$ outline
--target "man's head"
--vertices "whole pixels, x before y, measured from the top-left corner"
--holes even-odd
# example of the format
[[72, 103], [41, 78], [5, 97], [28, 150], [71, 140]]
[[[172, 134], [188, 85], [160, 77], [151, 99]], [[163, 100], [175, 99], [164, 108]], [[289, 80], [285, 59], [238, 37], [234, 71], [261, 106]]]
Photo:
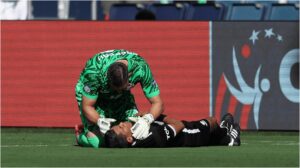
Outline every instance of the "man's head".
[[130, 145], [133, 141], [133, 139], [131, 131], [132, 123], [128, 122], [122, 122], [118, 125], [113, 126], [110, 130], [106, 132], [105, 137], [105, 141], [106, 147], [113, 148], [122, 148], [129, 147]]
[[109, 86], [114, 90], [120, 92], [127, 89], [128, 85], [128, 70], [127, 66], [123, 63], [119, 62], [116, 62], [111, 65], [110, 66], [107, 73]]
[[137, 13], [135, 17], [135, 20], [156, 20], [156, 17], [154, 13], [149, 10], [145, 10], [147, 9], [143, 10], [142, 10]]

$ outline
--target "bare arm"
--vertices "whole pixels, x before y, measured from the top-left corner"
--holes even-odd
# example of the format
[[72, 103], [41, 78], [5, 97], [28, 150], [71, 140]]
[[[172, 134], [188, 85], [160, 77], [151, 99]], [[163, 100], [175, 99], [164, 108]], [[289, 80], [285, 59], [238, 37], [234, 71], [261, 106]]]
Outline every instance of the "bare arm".
[[177, 133], [178, 133], [185, 127], [183, 123], [181, 123], [183, 122], [175, 119], [170, 118], [166, 116], [163, 120], [163, 122], [170, 125], [175, 129], [177, 135]]
[[91, 122], [95, 124], [97, 124], [97, 120], [99, 119], [99, 115], [95, 109], [94, 104], [95, 106], [96, 100], [90, 99], [84, 96], [82, 98], [82, 106], [83, 110], [82, 108], [83, 113], [87, 119]]
[[154, 119], [155, 120], [159, 115], [163, 113], [164, 109], [164, 105], [162, 100], [160, 96], [159, 95], [148, 99], [151, 104], [151, 109], [150, 107], [149, 113], [153, 115]]

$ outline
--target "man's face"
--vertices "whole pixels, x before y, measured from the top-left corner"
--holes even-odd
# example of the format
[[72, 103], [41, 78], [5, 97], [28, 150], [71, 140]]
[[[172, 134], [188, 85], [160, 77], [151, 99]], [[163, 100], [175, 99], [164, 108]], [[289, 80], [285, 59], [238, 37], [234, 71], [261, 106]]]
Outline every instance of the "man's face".
[[112, 127], [111, 130], [112, 130], [118, 135], [122, 135], [126, 137], [132, 137], [131, 129], [132, 125], [132, 123], [128, 122], [123, 122], [119, 123], [119, 124]]

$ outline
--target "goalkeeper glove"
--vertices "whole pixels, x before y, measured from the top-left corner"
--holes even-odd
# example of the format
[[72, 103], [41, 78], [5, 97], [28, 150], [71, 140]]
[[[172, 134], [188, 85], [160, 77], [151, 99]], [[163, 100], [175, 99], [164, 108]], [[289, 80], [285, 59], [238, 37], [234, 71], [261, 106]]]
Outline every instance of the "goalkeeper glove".
[[99, 118], [97, 122], [97, 124], [99, 128], [101, 133], [105, 134], [110, 128], [111, 127], [111, 123], [116, 121], [115, 119], [111, 118]]
[[[142, 117], [138, 117], [137, 120], [131, 120], [135, 122], [136, 122], [131, 129], [132, 135], [133, 137], [137, 139], [142, 140], [148, 137], [149, 133], [150, 125], [154, 120], [154, 118], [152, 114], [148, 113], [149, 114], [146, 114]], [[129, 119], [131, 119], [130, 117]]]

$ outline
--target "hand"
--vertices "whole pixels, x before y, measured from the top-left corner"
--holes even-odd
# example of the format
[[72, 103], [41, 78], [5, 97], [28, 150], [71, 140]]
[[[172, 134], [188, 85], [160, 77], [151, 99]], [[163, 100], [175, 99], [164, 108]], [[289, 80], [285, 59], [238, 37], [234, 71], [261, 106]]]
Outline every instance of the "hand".
[[142, 117], [129, 117], [129, 120], [136, 122], [131, 129], [132, 134], [133, 134], [132, 136], [137, 139], [142, 140], [148, 137], [149, 133], [150, 125], [154, 120], [154, 118], [152, 114], [147, 114]]
[[138, 111], [139, 112], [135, 115], [137, 116], [141, 116], [139, 117], [145, 116], [143, 115], [150, 113], [145, 111], [144, 112]]
[[111, 127], [111, 123], [116, 121], [115, 119], [111, 118], [99, 118], [97, 122], [97, 124], [99, 128], [101, 133], [105, 134], [110, 128]]

